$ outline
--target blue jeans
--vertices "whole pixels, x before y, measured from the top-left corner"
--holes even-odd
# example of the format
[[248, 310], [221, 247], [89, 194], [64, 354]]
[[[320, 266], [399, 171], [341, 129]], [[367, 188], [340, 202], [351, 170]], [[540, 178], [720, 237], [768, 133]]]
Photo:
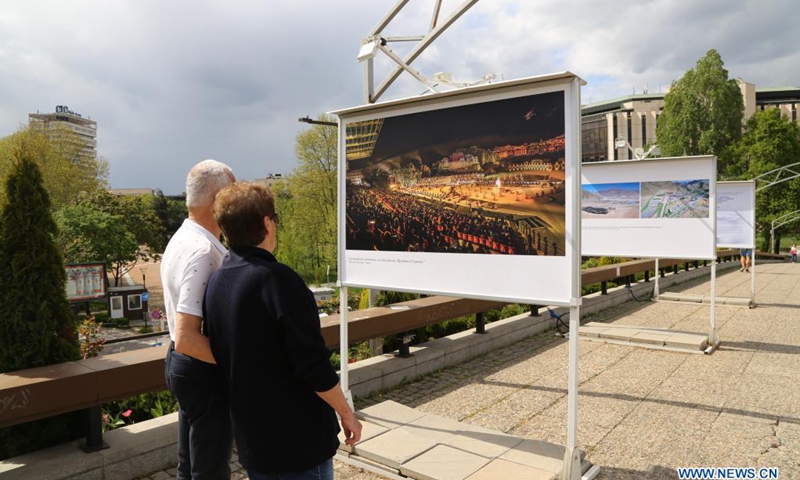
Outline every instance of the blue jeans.
[[209, 364], [175, 352], [171, 342], [167, 355], [165, 367], [167, 385], [178, 401], [179, 405], [178, 426], [178, 467], [177, 480], [225, 480], [231, 477], [230, 463], [233, 440], [226, 398], [221, 393], [221, 377], [216, 365]]
[[333, 468], [332, 459], [328, 459], [317, 466], [304, 471], [280, 474], [264, 474], [248, 471], [249, 480], [333, 480]]

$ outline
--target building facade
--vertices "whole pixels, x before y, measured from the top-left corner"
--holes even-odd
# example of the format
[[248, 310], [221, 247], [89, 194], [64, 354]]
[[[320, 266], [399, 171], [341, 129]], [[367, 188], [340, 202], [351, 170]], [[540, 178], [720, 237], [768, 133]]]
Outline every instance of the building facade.
[[79, 157], [97, 159], [97, 123], [90, 119], [84, 118], [79, 114], [72, 111], [66, 106], [58, 105], [55, 113], [42, 113], [29, 114], [29, 124], [37, 130], [42, 132], [52, 140], [66, 140], [74, 146]]
[[[664, 93], [642, 93], [584, 105], [582, 109], [582, 158], [584, 162], [631, 159], [636, 157], [627, 146], [647, 152], [648, 147], [656, 143], [656, 129], [660, 115], [664, 107]], [[774, 108], [778, 108], [784, 116], [799, 124], [797, 110], [800, 105], [800, 87], [781, 87], [757, 88], [752, 84], [737, 79], [744, 103], [744, 120], [749, 119], [756, 111]], [[628, 142], [624, 146], [618, 147], [617, 139]]]

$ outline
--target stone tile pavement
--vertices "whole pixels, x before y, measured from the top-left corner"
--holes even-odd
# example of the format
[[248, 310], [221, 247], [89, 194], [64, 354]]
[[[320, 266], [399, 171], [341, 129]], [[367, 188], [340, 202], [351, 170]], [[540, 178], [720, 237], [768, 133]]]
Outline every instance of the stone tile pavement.
[[[717, 306], [716, 326], [723, 345], [710, 356], [581, 341], [578, 442], [591, 462], [601, 467], [600, 479], [675, 479], [677, 466], [779, 467], [782, 479], [800, 478], [800, 264], [757, 264], [757, 309]], [[566, 432], [567, 342], [548, 331], [510, 346], [410, 382], [389, 391], [356, 401], [359, 410], [387, 399], [429, 413], [527, 438], [565, 444]], [[706, 332], [709, 324], [709, 306], [660, 302], [632, 302], [584, 319], [590, 321]], [[718, 276], [718, 296], [749, 296], [750, 276], [736, 271]], [[380, 479], [377, 475], [336, 461], [335, 474], [338, 479]], [[707, 295], [711, 288], [707, 278], [669, 289]], [[246, 473], [234, 462], [234, 479], [246, 479]], [[149, 479], [174, 478], [174, 472], [157, 472]]]

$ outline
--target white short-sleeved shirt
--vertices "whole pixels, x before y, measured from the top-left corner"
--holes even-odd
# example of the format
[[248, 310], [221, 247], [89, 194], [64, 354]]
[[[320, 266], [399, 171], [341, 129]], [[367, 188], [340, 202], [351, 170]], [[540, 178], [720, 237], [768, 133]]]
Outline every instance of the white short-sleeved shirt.
[[205, 291], [209, 278], [220, 266], [227, 252], [225, 248], [213, 234], [192, 220], [186, 219], [170, 240], [162, 257], [160, 271], [162, 282], [165, 307], [171, 340], [175, 340], [175, 323], [178, 312], [203, 317], [202, 309]]

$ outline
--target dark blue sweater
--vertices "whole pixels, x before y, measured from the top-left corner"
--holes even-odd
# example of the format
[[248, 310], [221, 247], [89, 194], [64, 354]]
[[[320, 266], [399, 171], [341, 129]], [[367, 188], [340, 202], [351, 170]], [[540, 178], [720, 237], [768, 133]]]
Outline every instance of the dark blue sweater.
[[339, 443], [337, 437], [339, 429], [334, 410], [315, 393], [329, 390], [337, 384], [338, 376], [329, 361], [331, 351], [326, 347], [321, 333], [318, 313], [313, 295], [296, 272], [277, 261], [271, 253], [257, 247], [233, 247], [219, 270], [210, 277], [204, 303], [205, 328], [210, 339], [212, 351], [225, 377], [230, 404], [232, 425], [241, 463], [248, 470], [266, 474], [295, 472], [311, 468], [334, 455]]

